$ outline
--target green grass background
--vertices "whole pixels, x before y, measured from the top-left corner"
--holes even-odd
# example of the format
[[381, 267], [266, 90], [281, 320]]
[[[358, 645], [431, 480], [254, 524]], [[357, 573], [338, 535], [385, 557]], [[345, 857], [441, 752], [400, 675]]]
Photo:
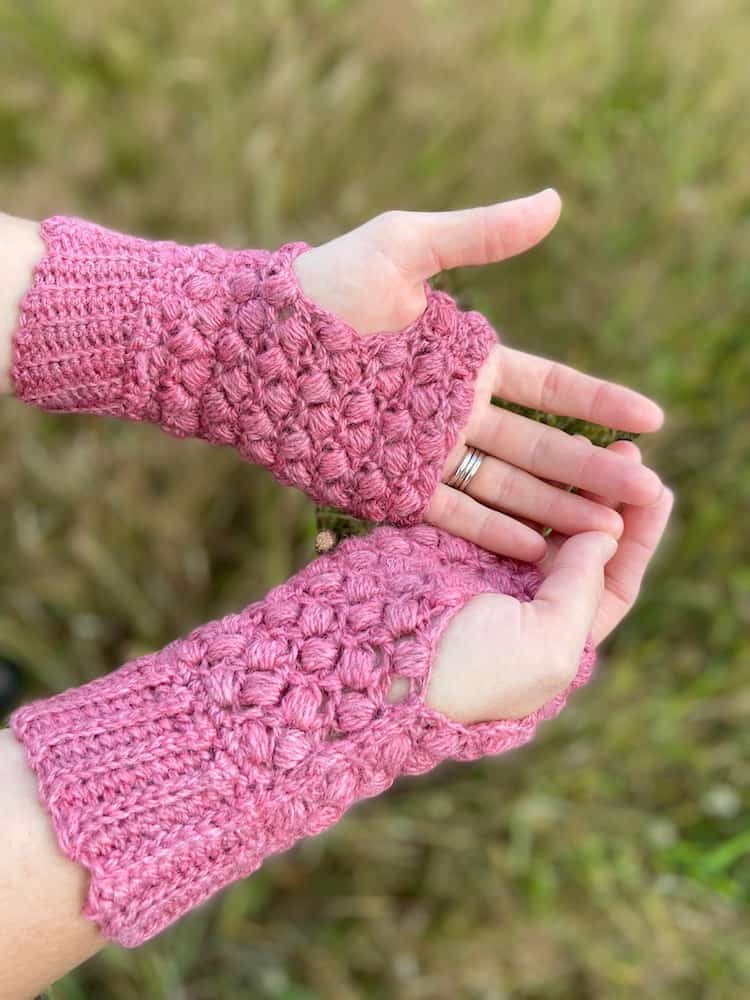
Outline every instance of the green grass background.
[[[541, 249], [500, 267], [460, 271], [451, 285], [506, 332], [508, 341], [639, 387], [666, 404], [667, 429], [644, 446], [646, 457], [678, 492], [673, 527], [635, 612], [611, 643], [594, 682], [531, 747], [498, 761], [442, 769], [355, 810], [336, 829], [293, 850], [134, 954], [112, 948], [54, 987], [54, 1000], [184, 998], [555, 1000], [559, 998], [737, 998], [750, 995], [749, 906], [750, 624], [750, 17], [740, 0], [529, 0], [519, 4], [488, 0], [296, 0], [0, 0], [0, 207], [36, 218], [62, 210], [151, 236], [269, 247], [291, 237], [320, 242], [387, 208], [444, 209], [489, 202], [555, 184], [566, 202], [560, 227]], [[28, 695], [87, 680], [261, 594], [311, 557], [315, 522], [309, 504], [227, 453], [169, 439], [156, 429], [85, 418], [55, 418], [3, 402], [0, 477], [0, 651], [22, 662]]]

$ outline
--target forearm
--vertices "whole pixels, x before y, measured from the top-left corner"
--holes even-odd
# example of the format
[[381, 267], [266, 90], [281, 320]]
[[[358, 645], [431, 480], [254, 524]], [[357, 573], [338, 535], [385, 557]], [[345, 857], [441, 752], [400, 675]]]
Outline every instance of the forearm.
[[0, 213], [0, 393], [7, 394], [13, 390], [10, 376], [13, 337], [18, 321], [19, 306], [32, 281], [33, 269], [43, 256], [45, 248], [36, 223]]
[[498, 338], [479, 313], [462, 313], [444, 293], [429, 292], [424, 312], [407, 330], [366, 337], [308, 297], [295, 272], [295, 260], [310, 248], [295, 242], [274, 250], [227, 250], [215, 245], [184, 246], [132, 237], [78, 219], [53, 217], [40, 224], [45, 252], [22, 304], [13, 346], [12, 380], [16, 397], [47, 410], [94, 413], [156, 423], [177, 437], [195, 437], [236, 448], [244, 459], [267, 468], [281, 484], [300, 488], [316, 501], [372, 521], [411, 524], [420, 522], [440, 481], [447, 457], [470, 415], [478, 373]]
[[104, 943], [94, 924], [80, 914], [88, 880], [85, 870], [65, 857], [59, 847], [49, 818], [39, 800], [37, 782], [27, 763], [23, 749], [8, 729], [0, 732], [0, 814], [2, 818], [2, 866], [0, 870], [0, 908], [3, 914], [0, 938], [0, 997], [17, 998], [31, 997], [97, 951]]
[[[520, 716], [493, 710], [496, 696], [508, 707], [514, 698], [498, 695], [498, 676], [515, 685], [515, 670], [487, 671], [493, 690], [478, 717], [454, 705], [473, 721], [458, 722], [441, 710], [446, 677], [428, 697], [433, 660], [456, 655], [448, 631], [467, 606], [476, 636], [491, 636], [515, 666], [521, 604], [531, 600], [542, 578], [534, 566], [507, 562], [422, 525], [405, 531], [383, 527], [365, 538], [351, 539], [245, 610], [194, 630], [190, 635], [82, 687], [19, 709], [10, 720], [63, 853], [71, 860], [54, 906], [43, 903], [56, 866], [63, 863], [47, 845], [49, 871], [41, 870], [36, 904], [48, 913], [32, 938], [38, 943], [59, 936], [63, 953], [51, 974], [58, 974], [97, 946], [96, 937], [80, 937], [65, 924], [79, 906], [105, 937], [136, 947], [230, 883], [254, 873], [267, 857], [333, 825], [355, 802], [386, 790], [400, 775], [424, 773], [444, 759], [472, 760], [522, 745], [532, 738], [539, 722], [560, 712], [569, 693], [589, 678], [594, 650], [575, 648], [571, 676], [543, 684]], [[480, 662], [464, 632], [458, 664]], [[0, 926], [16, 915], [6, 906]], [[519, 669], [524, 685], [535, 671]], [[38, 838], [49, 837], [49, 828], [40, 823]], [[38, 821], [36, 801], [25, 809]], [[21, 927], [36, 927], [32, 918], [18, 921]], [[20, 793], [10, 791], [7, 813]], [[23, 894], [23, 876], [13, 897]], [[438, 657], [444, 631], [447, 644]]]

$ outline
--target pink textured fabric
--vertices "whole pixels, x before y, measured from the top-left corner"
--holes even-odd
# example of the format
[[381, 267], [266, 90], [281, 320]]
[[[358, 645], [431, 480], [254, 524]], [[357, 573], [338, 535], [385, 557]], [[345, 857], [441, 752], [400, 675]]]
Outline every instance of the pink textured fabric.
[[298, 242], [274, 251], [228, 251], [212, 245], [189, 247], [132, 238], [77, 219], [54, 217], [41, 224], [47, 252], [22, 303], [12, 371], [16, 394], [27, 402], [52, 410], [93, 412], [155, 422], [176, 436], [193, 436], [236, 447], [247, 460], [266, 466], [282, 484], [297, 486], [319, 502], [339, 507], [368, 520], [418, 523], [438, 483], [446, 457], [468, 419], [478, 370], [498, 337], [480, 313], [460, 311], [448, 295], [428, 289], [426, 312], [405, 331], [365, 337], [305, 297], [296, 279], [292, 261], [309, 247]]
[[[424, 773], [446, 758], [469, 760], [515, 748], [533, 738], [538, 722], [560, 713], [571, 690], [588, 680], [595, 659], [589, 644], [571, 686], [538, 711], [522, 719], [464, 726], [427, 707], [424, 698], [438, 639], [454, 613], [479, 592], [502, 592], [528, 602], [541, 582], [536, 567], [496, 557], [431, 527], [403, 529], [381, 528], [368, 537], [349, 540], [246, 610], [202, 627], [158, 653], [135, 660], [105, 678], [18, 710], [10, 721], [39, 780], [40, 793], [65, 854], [88, 868], [91, 876], [85, 911], [106, 935], [129, 947], [140, 944], [222, 887], [258, 869], [264, 858], [330, 826], [357, 800], [383, 792], [399, 775]], [[410, 691], [403, 701], [391, 704], [386, 697], [395, 678], [405, 678]]]

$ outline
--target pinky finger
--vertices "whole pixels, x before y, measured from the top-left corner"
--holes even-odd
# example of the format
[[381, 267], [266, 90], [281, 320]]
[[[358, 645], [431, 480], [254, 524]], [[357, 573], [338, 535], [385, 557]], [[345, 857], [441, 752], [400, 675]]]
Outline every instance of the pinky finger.
[[[665, 488], [659, 501], [651, 507], [623, 506], [620, 510], [625, 525], [616, 553], [605, 567], [604, 590], [592, 630], [592, 638], [596, 646], [616, 628], [635, 603], [649, 563], [660, 542], [669, 519], [673, 503], [672, 492]], [[640, 449], [631, 441], [619, 440], [608, 447], [625, 457], [641, 459]], [[548, 554], [542, 566], [543, 571], [547, 571], [565, 538], [554, 534], [548, 540]], [[605, 496], [586, 493], [588, 499], [614, 507], [614, 502]]]
[[665, 487], [660, 500], [651, 507], [626, 506], [623, 510], [624, 530], [615, 555], [605, 567], [605, 589], [592, 633], [593, 642], [597, 645], [616, 627], [629, 611], [637, 599], [645, 573], [663, 535], [670, 516], [674, 500], [672, 492]]
[[429, 523], [470, 541], [494, 553], [531, 562], [539, 561], [546, 553], [546, 542], [538, 532], [508, 515], [485, 506], [466, 494], [443, 484], [439, 484], [427, 510], [426, 519]]

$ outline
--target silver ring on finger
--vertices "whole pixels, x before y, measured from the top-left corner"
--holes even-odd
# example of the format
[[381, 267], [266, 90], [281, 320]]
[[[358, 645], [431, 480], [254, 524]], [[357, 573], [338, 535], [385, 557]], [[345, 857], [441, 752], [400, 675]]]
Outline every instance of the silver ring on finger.
[[447, 482], [448, 486], [456, 489], [461, 492], [465, 492], [477, 473], [487, 453], [468, 445], [466, 453], [453, 474]]

